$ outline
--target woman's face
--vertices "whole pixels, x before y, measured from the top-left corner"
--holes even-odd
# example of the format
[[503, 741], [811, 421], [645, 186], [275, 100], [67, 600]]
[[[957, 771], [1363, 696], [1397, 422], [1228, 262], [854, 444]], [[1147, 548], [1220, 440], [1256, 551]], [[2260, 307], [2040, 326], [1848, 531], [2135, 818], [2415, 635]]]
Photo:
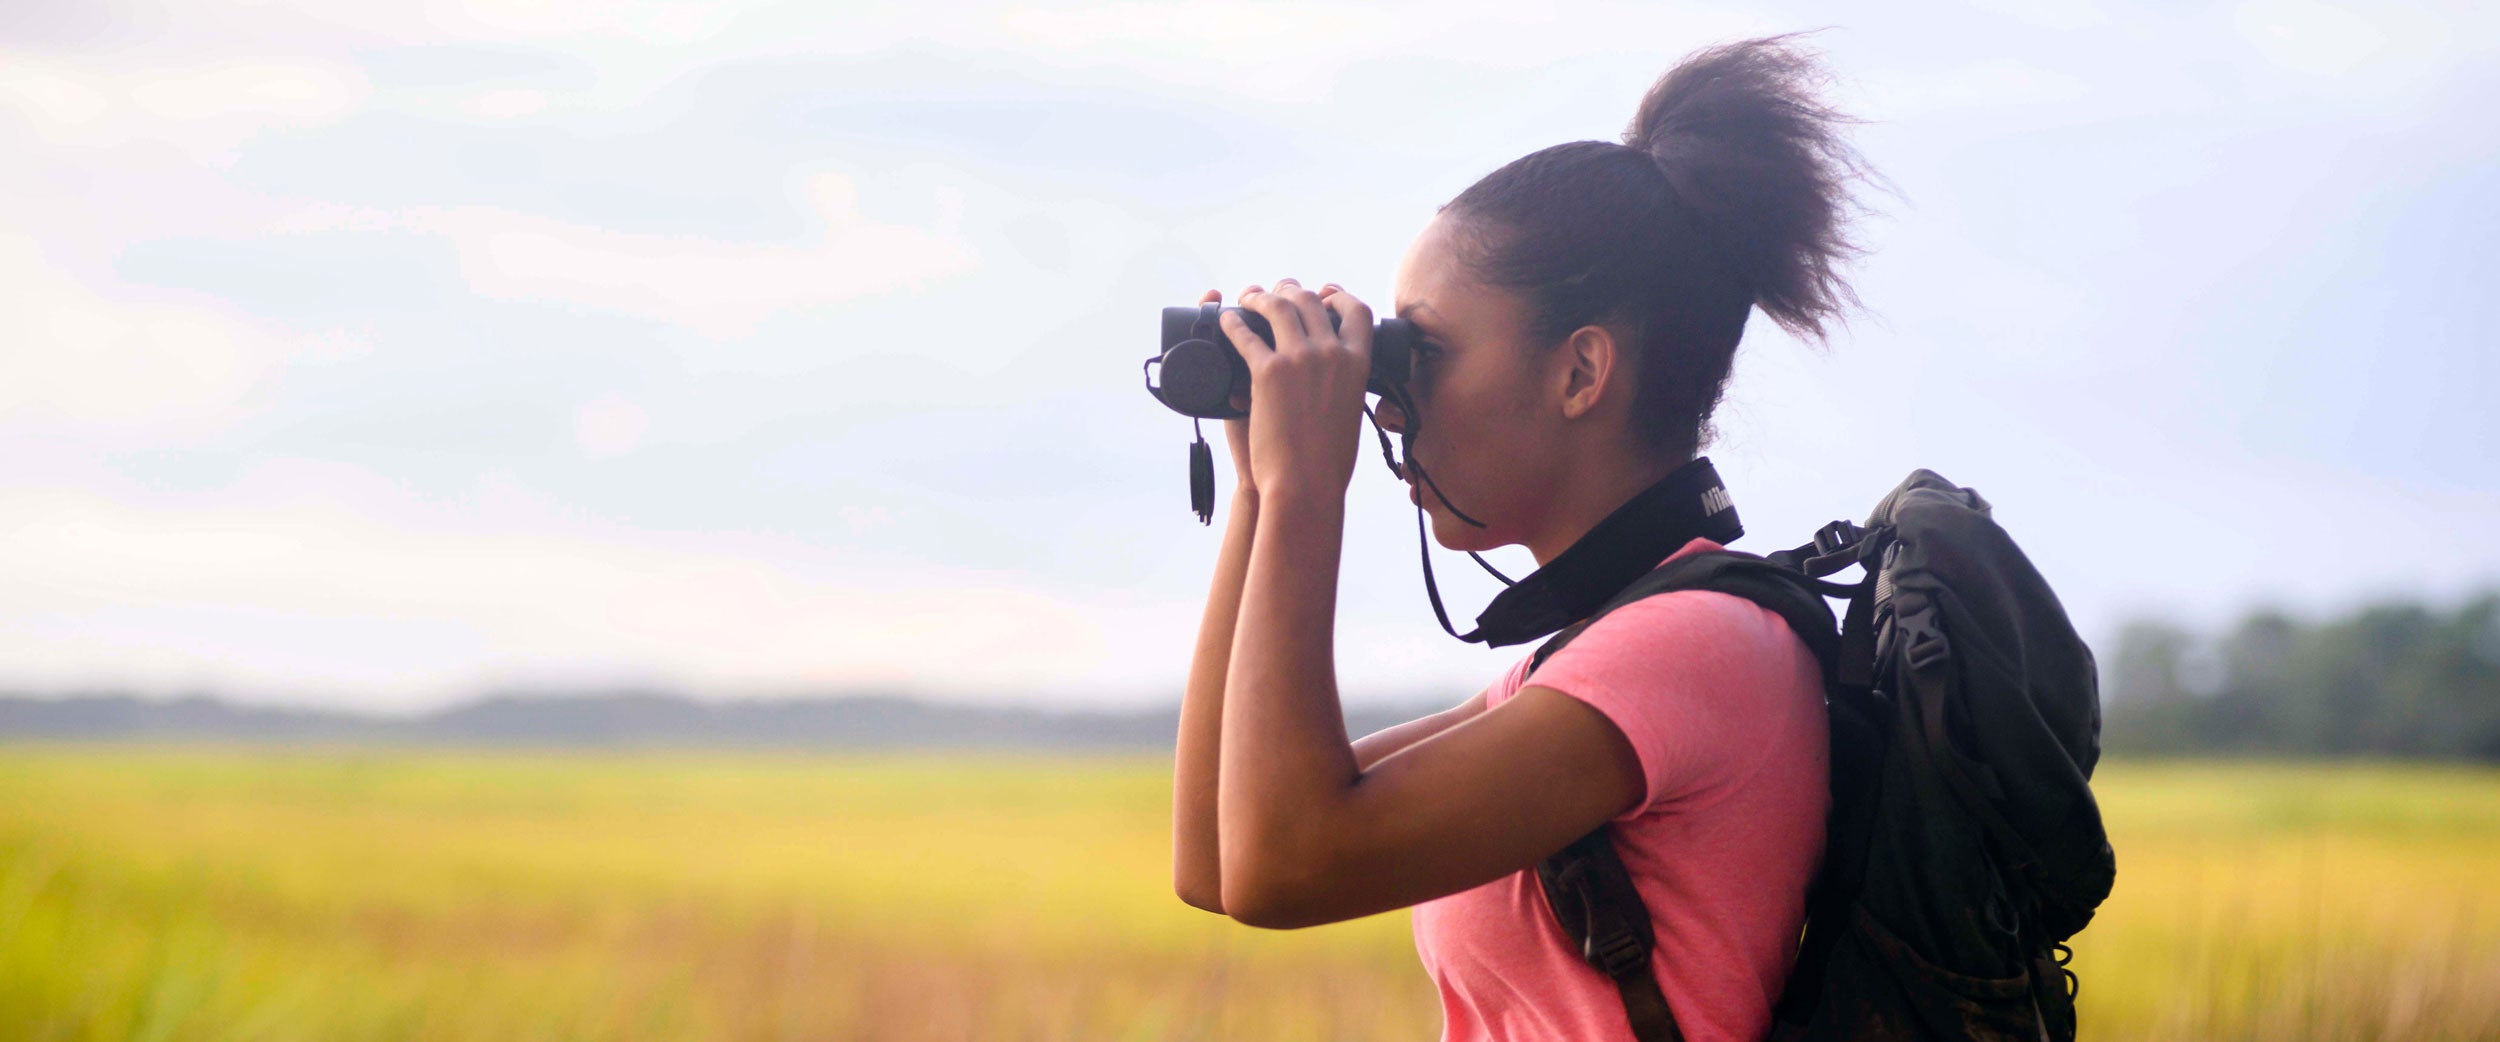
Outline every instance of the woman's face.
[[[1396, 274], [1395, 313], [1421, 332], [1410, 383], [1419, 418], [1411, 453], [1454, 507], [1486, 525], [1480, 529], [1459, 519], [1409, 472], [1410, 491], [1429, 512], [1436, 541], [1452, 549], [1481, 550], [1524, 541], [1539, 528], [1556, 487], [1565, 478], [1559, 374], [1548, 374], [1560, 353], [1528, 340], [1528, 303], [1515, 292], [1480, 283], [1461, 260], [1454, 238], [1462, 229], [1447, 213], [1430, 223], [1410, 246]], [[1391, 407], [1380, 413], [1385, 426], [1398, 433], [1411, 421]]]

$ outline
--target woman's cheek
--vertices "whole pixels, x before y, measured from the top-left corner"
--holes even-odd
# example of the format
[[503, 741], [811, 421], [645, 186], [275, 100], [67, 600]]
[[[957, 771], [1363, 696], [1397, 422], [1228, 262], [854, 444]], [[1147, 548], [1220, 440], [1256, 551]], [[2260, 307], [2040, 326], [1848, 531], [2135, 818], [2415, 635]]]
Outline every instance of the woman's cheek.
[[1475, 548], [1499, 544], [1487, 541], [1506, 538], [1518, 505], [1513, 501], [1515, 490], [1507, 479], [1507, 464], [1499, 447], [1487, 445], [1478, 439], [1469, 439], [1473, 443], [1462, 448], [1459, 459], [1463, 460], [1456, 487], [1448, 490], [1455, 505], [1483, 524], [1482, 528], [1457, 522], [1466, 532], [1460, 536], [1466, 545]]

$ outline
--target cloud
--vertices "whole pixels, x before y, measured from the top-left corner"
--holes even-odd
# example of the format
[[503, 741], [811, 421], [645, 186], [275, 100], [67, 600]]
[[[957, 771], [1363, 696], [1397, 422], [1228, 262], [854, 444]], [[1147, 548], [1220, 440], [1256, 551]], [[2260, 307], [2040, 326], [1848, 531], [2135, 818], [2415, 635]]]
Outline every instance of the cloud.
[[[517, 39], [578, 36], [618, 36], [649, 43], [687, 43], [717, 33], [735, 17], [734, 6], [685, 0], [655, 3], [648, 0], [436, 0], [426, 6], [426, 22], [458, 35], [489, 39]], [[334, 8], [368, 8], [351, 1], [321, 5]]]
[[[21, 462], [0, 513], [0, 679], [218, 685], [248, 696], [315, 691], [331, 700], [442, 698], [498, 679], [649, 678], [714, 692], [905, 681], [954, 694], [1170, 693], [1184, 662], [1217, 535], [1187, 522], [1178, 478], [1186, 428], [1135, 391], [1145, 315], [1206, 288], [1289, 271], [1345, 279], [1377, 305], [1398, 245], [1474, 175], [1557, 139], [1613, 136], [1652, 77], [1694, 45], [1813, 24], [1798, 10], [1650, 4], [1387, 3], [613, 4], [599, 0], [190, 0], [0, 55], [0, 293], [0, 454]], [[2089, 629], [2127, 598], [2215, 604], [2272, 587], [2329, 596], [2400, 572], [2373, 558], [2283, 572], [2286, 527], [2313, 499], [2400, 502], [2398, 540], [2457, 577], [2493, 570], [2474, 535], [2494, 517], [2474, 400], [2492, 381], [2472, 338], [2470, 231], [2485, 208], [2470, 54], [2496, 40], [2485, 15], [2288, 0], [2178, 12], [1991, 0], [1999, 14], [1913, 9], [1823, 35], [1843, 109], [1900, 121], [1867, 129], [1870, 152], [1910, 197], [1860, 282], [1880, 317], [1827, 357], [1757, 335], [1740, 363], [1718, 456], [1762, 541], [1791, 542], [1926, 464], [1989, 490]], [[1404, 498], [1368, 466], [1351, 505], [1338, 661], [1348, 689], [1467, 689], [1507, 655], [1450, 645], [1422, 613]], [[2098, 568], [2110, 502], [2192, 519], [2129, 569]], [[1850, 417], [1875, 399], [1963, 403], [1870, 440]], [[1445, 553], [1440, 577], [1462, 615], [1490, 595]], [[2354, 476], [2252, 466], [2275, 456], [2353, 460]], [[2471, 487], [2443, 500], [2387, 493], [2406, 473]], [[2358, 513], [2309, 530], [2378, 532], [2390, 522]], [[2401, 112], [2412, 90], [2454, 112]]]
[[539, 90], [513, 88], [483, 91], [472, 94], [462, 106], [462, 111], [481, 119], [491, 121], [507, 121], [520, 119], [541, 113], [549, 107], [550, 99], [547, 93]]
[[936, 191], [937, 220], [930, 226], [875, 221], [861, 215], [853, 181], [839, 173], [817, 172], [795, 178], [794, 195], [818, 225], [814, 241], [795, 244], [739, 242], [693, 236], [626, 232], [486, 207], [421, 207], [395, 211], [315, 205], [276, 223], [273, 233], [406, 230], [448, 240], [458, 252], [461, 273], [472, 291], [493, 299], [566, 303], [669, 323], [711, 338], [734, 338], [783, 313], [923, 288], [976, 271], [978, 260], [963, 233], [960, 196]]
[[2106, 9], [2090, 0], [1975, 0], [1973, 6], [1996, 13], [2024, 24], [2062, 31], [2091, 28], [2107, 25], [2111, 19]]
[[1177, 85], [1260, 103], [1330, 106], [1340, 77], [1362, 67], [1403, 60], [1420, 60], [1487, 71], [1546, 68], [1612, 53], [1637, 53], [1663, 66], [1674, 54], [1721, 39], [1779, 30], [1759, 12], [1699, 5], [1634, 2], [1584, 3], [1566, 13], [1546, 6], [1489, 0], [1312, 5], [1274, 0], [1186, 0], [1174, 3], [1120, 3], [1079, 7], [1005, 6], [993, 20], [966, 20], [935, 30], [960, 46], [1013, 51], [1064, 65], [1083, 64], [1119, 67], [1160, 84]]
[[340, 348], [333, 338], [296, 345], [220, 308], [168, 300], [112, 299], [96, 292], [48, 262], [40, 245], [25, 236], [0, 233], [0, 286], [6, 286], [8, 306], [0, 311], [0, 418], [78, 425], [212, 425], [231, 420], [252, 390], [295, 350], [332, 354]]
[[2316, 75], [2334, 75], [2353, 71], [2387, 48], [2391, 40], [2372, 19], [2355, 11], [2311, 0], [2265, 0], [2241, 3], [2232, 11], [2236, 27], [2268, 60], [2288, 70]]
[[2439, 81], [2470, 62], [2470, 56], [2489, 56], [2500, 37], [2490, 8], [2469, 5], [2431, 7], [2391, 0], [2363, 5], [2334, 4], [2312, 0], [2245, 0], [2229, 10], [2229, 26], [2282, 80], [2260, 89], [2401, 102], [2425, 100]]
[[331, 697], [377, 697], [405, 703], [450, 698], [495, 681], [658, 678], [708, 691], [760, 691], [888, 685], [955, 690], [1029, 690], [1039, 677], [1079, 677], [1102, 667], [1110, 650], [1106, 625], [1126, 611], [1049, 595], [1006, 576], [924, 565], [908, 567], [738, 538], [602, 529], [504, 488], [427, 509], [367, 473], [302, 461], [272, 461], [216, 503], [133, 502], [67, 489], [0, 492], [0, 612], [13, 621], [0, 638], [7, 683], [44, 686], [97, 682], [166, 686], [203, 684], [259, 693], [338, 685]]
[[2078, 77], [2016, 59], [1994, 58], [1940, 69], [1909, 69], [1865, 80], [1870, 118], [1895, 118], [1944, 110], [1985, 108], [2016, 108], [2034, 110], [2090, 98], [2092, 88]]
[[242, 56], [176, 65], [142, 64], [129, 57], [66, 62], [34, 54], [0, 51], [0, 105], [15, 111], [43, 141], [68, 146], [174, 145], [213, 165], [225, 166], [237, 146], [271, 130], [304, 128], [340, 119], [363, 106], [372, 87], [358, 68], [346, 63]]
[[595, 458], [619, 455], [632, 451], [640, 445], [651, 423], [647, 412], [633, 401], [620, 395], [609, 394], [584, 404], [575, 412], [575, 441], [584, 453]]
[[333, 43], [357, 39], [399, 41], [463, 41], [505, 43], [594, 40], [668, 46], [696, 43], [715, 35], [734, 22], [739, 12], [737, 4], [671, 0], [434, 0], [378, 4], [352, 0], [191, 0], [149, 3], [127, 4], [131, 21], [165, 25], [189, 36], [211, 36], [223, 31], [261, 38], [326, 34]]

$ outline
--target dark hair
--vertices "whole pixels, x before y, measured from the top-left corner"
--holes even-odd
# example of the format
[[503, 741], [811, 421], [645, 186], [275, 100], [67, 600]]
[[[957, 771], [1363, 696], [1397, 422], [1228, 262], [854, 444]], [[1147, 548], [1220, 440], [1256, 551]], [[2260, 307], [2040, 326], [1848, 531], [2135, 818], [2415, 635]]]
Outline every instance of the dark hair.
[[1557, 343], [1582, 326], [1603, 322], [1633, 343], [1637, 433], [1650, 447], [1689, 456], [1711, 440], [1709, 417], [1722, 395], [1747, 316], [1754, 305], [1793, 334], [1823, 343], [1828, 323], [1859, 302], [1837, 269], [1860, 250], [1843, 234], [1857, 207], [1849, 189], [1868, 169], [1836, 129], [1849, 121], [1814, 96], [1827, 78], [1814, 55], [1795, 47], [1792, 34], [1723, 44], [1688, 55], [1649, 89], [1621, 144], [1591, 140], [1558, 145], [1522, 157], [1484, 177], [1442, 208], [1458, 216], [1467, 260], [1485, 282], [1523, 292], [1533, 311], [1531, 334], [1541, 343]]

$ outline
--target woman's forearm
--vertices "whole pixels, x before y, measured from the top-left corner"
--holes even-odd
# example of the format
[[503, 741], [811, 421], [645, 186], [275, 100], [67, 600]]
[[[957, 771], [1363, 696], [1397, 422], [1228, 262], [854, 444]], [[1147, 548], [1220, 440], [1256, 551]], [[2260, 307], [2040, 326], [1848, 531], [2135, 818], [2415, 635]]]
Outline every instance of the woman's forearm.
[[1173, 818], [1175, 891], [1187, 904], [1222, 913], [1217, 815], [1221, 719], [1230, 655], [1260, 507], [1255, 489], [1244, 485], [1235, 491], [1185, 685], [1176, 744]]
[[1346, 735], [1334, 677], [1333, 626], [1342, 541], [1343, 489], [1296, 496], [1288, 490], [1265, 491], [1243, 590], [1223, 709], [1219, 787], [1223, 887], [1227, 915], [1261, 917], [1253, 903], [1278, 893], [1283, 877], [1321, 863], [1334, 810], [1361, 773]]

